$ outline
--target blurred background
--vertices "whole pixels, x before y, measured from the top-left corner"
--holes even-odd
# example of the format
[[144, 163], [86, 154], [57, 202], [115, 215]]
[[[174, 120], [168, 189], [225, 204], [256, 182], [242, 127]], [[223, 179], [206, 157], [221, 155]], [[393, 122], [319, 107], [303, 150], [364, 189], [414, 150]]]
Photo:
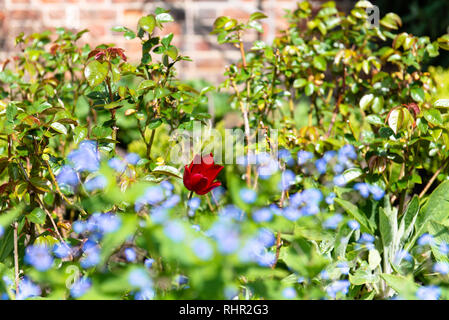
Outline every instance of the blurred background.
[[[174, 33], [174, 44], [181, 48], [183, 54], [193, 58], [194, 62], [184, 62], [178, 70], [181, 78], [204, 79], [216, 84], [220, 82], [225, 65], [239, 58], [239, 52], [231, 46], [221, 46], [217, 44], [215, 36], [210, 34], [214, 20], [219, 16], [224, 15], [246, 20], [253, 11], [262, 11], [269, 17], [263, 22], [264, 32], [260, 39], [269, 42], [273, 39], [279, 29], [285, 27], [284, 15], [285, 9], [292, 9], [296, 7], [296, 0], [181, 0], [161, 1], [139, 0], [0, 0], [0, 61], [17, 51], [13, 39], [21, 32], [28, 34], [58, 27], [63, 27], [78, 31], [86, 28], [91, 31], [82, 38], [93, 46], [103, 43], [113, 43], [118, 47], [122, 47], [131, 61], [137, 61], [141, 56], [138, 40], [125, 40], [121, 33], [110, 31], [113, 26], [124, 26], [135, 29], [139, 18], [152, 12], [157, 7], [162, 7], [170, 10], [176, 21], [167, 25], [163, 34]], [[402, 30], [417, 35], [429, 35], [433, 41], [440, 35], [449, 32], [449, 0], [406, 0], [402, 1], [380, 0], [373, 0], [372, 3], [379, 6], [381, 17], [388, 12], [394, 12], [400, 15], [404, 23]], [[336, 0], [338, 7], [344, 11], [350, 10], [356, 1], [350, 0]], [[431, 63], [449, 67], [449, 54], [445, 52]], [[252, 34], [245, 40], [251, 41], [259, 35]], [[316, 0], [311, 2], [317, 6], [324, 1]]]

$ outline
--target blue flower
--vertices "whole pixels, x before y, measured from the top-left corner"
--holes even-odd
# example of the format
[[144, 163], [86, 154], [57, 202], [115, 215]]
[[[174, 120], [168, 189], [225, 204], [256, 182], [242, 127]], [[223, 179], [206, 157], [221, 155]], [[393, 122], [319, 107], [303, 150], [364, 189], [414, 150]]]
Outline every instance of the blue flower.
[[50, 254], [47, 246], [41, 245], [31, 245], [26, 248], [25, 257], [25, 262], [31, 265], [39, 271], [46, 271], [52, 266], [53, 262], [53, 258]]
[[327, 162], [331, 161], [337, 154], [336, 151], [332, 150], [328, 151], [326, 151], [323, 156], [323, 159]]
[[140, 211], [143, 206], [148, 204], [151, 205], [155, 205], [161, 202], [165, 199], [165, 195], [164, 190], [161, 186], [151, 186], [146, 189], [144, 194], [136, 200], [135, 206], [135, 210], [136, 212]]
[[369, 185], [369, 189], [371, 194], [372, 194], [374, 200], [378, 201], [384, 197], [385, 191], [379, 187], [375, 185]]
[[174, 188], [173, 184], [168, 181], [165, 180], [161, 182], [160, 185], [165, 191], [166, 196], [167, 195], [171, 194], [171, 192], [172, 192]]
[[134, 287], [141, 288], [150, 288], [154, 285], [148, 274], [144, 269], [138, 268], [137, 269], [133, 269], [129, 274], [128, 279], [129, 284]]
[[294, 184], [296, 177], [296, 176], [293, 171], [289, 170], [284, 170], [286, 171], [283, 171], [281, 176], [281, 180], [278, 187], [279, 190], [284, 191], [290, 188], [291, 185]]
[[213, 254], [213, 249], [212, 247], [207, 240], [198, 238], [192, 241], [191, 246], [194, 253], [198, 258], [204, 261], [207, 261], [211, 259]]
[[154, 289], [150, 288], [146, 287], [148, 288], [144, 288], [135, 294], [135, 299], [138, 300], [153, 300], [155, 296], [155, 292]]
[[107, 184], [107, 180], [103, 175], [99, 175], [85, 182], [84, 187], [85, 185], [86, 190], [90, 192], [96, 190], [100, 190], [105, 188]]
[[273, 217], [273, 215], [272, 211], [268, 208], [263, 208], [256, 211], [252, 214], [252, 219], [256, 222], [260, 223], [262, 222], [266, 222], [270, 221]]
[[110, 167], [119, 173], [122, 173], [126, 168], [126, 163], [120, 159], [116, 157], [112, 158], [108, 161], [109, 168]]
[[88, 245], [90, 246], [86, 246], [83, 248], [85, 256], [81, 259], [80, 263], [81, 267], [86, 268], [90, 268], [95, 266], [100, 263], [100, 251], [98, 247], [94, 245]]
[[151, 268], [153, 264], [155, 261], [155, 260], [151, 258], [146, 258], [148, 259], [145, 259], [144, 263], [145, 267], [149, 269], [150, 268]]
[[342, 274], [348, 275], [349, 273], [350, 268], [349, 267], [347, 263], [348, 262], [341, 262], [337, 264], [337, 266]]
[[164, 230], [165, 235], [175, 242], [180, 242], [184, 240], [185, 236], [184, 226], [180, 223], [176, 221], [170, 221], [165, 225]]
[[302, 212], [299, 210], [290, 206], [283, 209], [282, 214], [285, 218], [292, 221], [296, 221], [302, 216]]
[[298, 160], [298, 164], [301, 165], [305, 164], [307, 161], [313, 158], [313, 154], [311, 152], [300, 150], [297, 155]]
[[327, 169], [327, 161], [325, 159], [321, 158], [315, 161], [315, 166], [317, 170], [320, 174], [322, 174], [326, 173]]
[[334, 176], [333, 181], [334, 184], [339, 187], [342, 187], [346, 185], [346, 180], [344, 176], [344, 175], [341, 174], [339, 175]]
[[82, 277], [75, 282], [70, 289], [70, 293], [73, 298], [78, 298], [82, 296], [91, 288], [92, 284], [91, 280], [87, 277]]
[[234, 299], [239, 294], [238, 289], [234, 286], [230, 285], [232, 286], [226, 286], [224, 290], [224, 293], [225, 299], [230, 300]]
[[0, 225], [0, 239], [4, 234], [4, 230], [3, 226]]
[[245, 217], [245, 212], [243, 211], [237, 207], [231, 204], [229, 205], [227, 205], [219, 210], [219, 215], [221, 215], [221, 216], [234, 219], [238, 221], [242, 221]]
[[339, 174], [341, 174], [344, 170], [345, 169], [344, 165], [340, 164], [341, 163], [336, 163], [333, 168], [334, 173]]
[[286, 287], [282, 292], [283, 297], [286, 299], [293, 299], [297, 297], [297, 293], [295, 289], [291, 287]]
[[132, 262], [136, 261], [137, 257], [136, 251], [132, 248], [126, 248], [124, 251], [125, 257], [128, 262]]
[[360, 195], [364, 198], [368, 198], [370, 194], [370, 188], [368, 184], [366, 183], [356, 183], [353, 188], [355, 189], [353, 190], [359, 191]]
[[79, 145], [78, 149], [70, 152], [68, 156], [68, 160], [72, 162], [76, 171], [80, 172], [85, 171], [93, 172], [99, 170], [99, 160], [100, 156], [97, 150], [96, 142], [88, 140], [83, 140]]
[[198, 209], [201, 203], [201, 199], [197, 197], [194, 197], [190, 199], [187, 204], [188, 204], [189, 208], [195, 211]]
[[257, 155], [257, 162], [259, 165], [257, 169], [260, 178], [264, 180], [267, 179], [273, 175], [279, 168], [278, 162], [277, 160], [272, 158], [269, 154], [265, 153], [261, 153]]
[[71, 249], [68, 244], [62, 243], [58, 243], [54, 245], [53, 250], [54, 255], [59, 258], [64, 258], [68, 257], [71, 253], [72, 250]]
[[268, 229], [264, 228], [261, 228], [258, 233], [257, 238], [257, 239], [262, 245], [266, 247], [270, 247], [274, 245], [276, 240], [274, 235], [273, 232]]
[[375, 239], [373, 235], [366, 233], [362, 233], [361, 238], [360, 236], [359, 242], [364, 243], [373, 243]]
[[274, 264], [275, 260], [275, 254], [272, 252], [266, 252], [266, 250], [263, 254], [259, 255], [257, 261], [260, 266], [266, 267], [270, 267]]
[[176, 206], [180, 201], [180, 196], [176, 194], [175, 195], [171, 195], [167, 200], [163, 202], [161, 206], [164, 208], [172, 208]]
[[294, 160], [291, 155], [291, 153], [289, 150], [285, 149], [280, 149], [278, 152], [278, 158], [283, 160], [288, 166], [292, 166], [294, 164]]
[[351, 221], [347, 221], [349, 222], [347, 223], [349, 227], [353, 230], [358, 230], [360, 228], [360, 224], [355, 220], [349, 220]]
[[257, 198], [257, 194], [254, 190], [246, 188], [241, 188], [239, 194], [240, 194], [240, 198], [246, 203], [250, 204], [255, 202]]
[[396, 254], [394, 260], [394, 264], [398, 265], [399, 264], [403, 261], [401, 260], [412, 261], [413, 257], [410, 254], [410, 253], [405, 250], [399, 250]]
[[183, 275], [177, 275], [175, 279], [175, 282], [179, 285], [184, 285], [188, 283], [188, 277], [187, 277]]
[[75, 170], [71, 167], [67, 165], [65, 165], [61, 167], [60, 171], [56, 177], [58, 184], [63, 185], [68, 185], [74, 187], [75, 187], [80, 183], [78, 175]]
[[336, 199], [336, 194], [332, 192], [325, 198], [325, 202], [330, 205], [332, 205], [334, 202], [335, 197]]
[[217, 241], [218, 249], [221, 253], [226, 254], [232, 253], [238, 249], [240, 241], [239, 238], [238, 226], [234, 223], [233, 224], [229, 218], [223, 217], [214, 223], [211, 228], [207, 231], [207, 235], [213, 237]]
[[25, 277], [20, 281], [18, 290], [18, 294], [16, 295], [16, 299], [19, 300], [24, 300], [30, 297], [38, 296], [41, 294], [41, 290], [39, 286], [30, 281], [29, 279]]
[[326, 288], [326, 291], [328, 295], [332, 298], [336, 298], [336, 296], [339, 292], [340, 293], [344, 295], [348, 294], [350, 283], [348, 280], [339, 280], [334, 282]]
[[434, 240], [433, 236], [427, 233], [425, 233], [418, 239], [417, 243], [422, 246], [427, 245], [432, 245], [434, 244]]
[[446, 262], [438, 262], [434, 264], [433, 270], [436, 272], [445, 275], [449, 273], [449, 264]]
[[168, 220], [169, 216], [169, 213], [167, 209], [162, 207], [156, 207], [151, 210], [151, 219], [154, 223], [158, 224], [163, 223]]
[[84, 232], [85, 230], [86, 232], [87, 223], [84, 221], [78, 220], [74, 222], [72, 226], [73, 231], [79, 234]]
[[323, 223], [323, 227], [327, 229], [335, 229], [337, 228], [339, 223], [343, 220], [343, 216], [341, 214], [337, 213], [338, 214], [335, 214], [329, 218]]
[[128, 153], [125, 157], [125, 161], [130, 164], [135, 165], [137, 164], [140, 159], [140, 156], [138, 154], [134, 153]]
[[421, 300], [438, 300], [441, 294], [441, 289], [437, 286], [423, 286], [418, 289], [416, 293], [416, 297]]
[[338, 161], [341, 163], [346, 163], [350, 159], [354, 160], [357, 159], [357, 153], [355, 152], [355, 148], [351, 145], [348, 144], [339, 149], [338, 154]]
[[310, 189], [305, 189], [302, 193], [303, 200], [306, 204], [310, 205], [314, 204], [315, 205], [319, 204], [322, 201], [323, 197], [323, 196], [320, 190], [315, 188], [308, 188]]
[[96, 219], [96, 223], [99, 231], [103, 233], [111, 233], [117, 231], [121, 225], [121, 221], [120, 217], [114, 214], [110, 213], [104, 213], [99, 215]]
[[449, 253], [449, 246], [446, 242], [442, 241], [439, 247], [439, 250], [441, 254], [446, 255]]

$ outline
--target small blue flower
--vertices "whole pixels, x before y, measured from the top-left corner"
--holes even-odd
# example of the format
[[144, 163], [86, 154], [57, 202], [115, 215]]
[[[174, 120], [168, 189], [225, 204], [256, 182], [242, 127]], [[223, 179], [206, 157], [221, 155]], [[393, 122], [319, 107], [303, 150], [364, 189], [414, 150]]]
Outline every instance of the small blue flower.
[[230, 220], [224, 217], [213, 224], [210, 230], [207, 231], [207, 235], [211, 236], [217, 241], [218, 249], [221, 253], [226, 254], [230, 254], [236, 251], [239, 247], [240, 242], [239, 237], [238, 226]]
[[278, 158], [283, 160], [288, 166], [292, 166], [294, 164], [294, 160], [291, 155], [291, 153], [289, 150], [285, 149], [280, 149], [278, 152]]
[[56, 177], [58, 184], [62, 185], [66, 185], [70, 186], [75, 187], [80, 183], [78, 175], [75, 170], [71, 167], [67, 165], [65, 165], [61, 167], [60, 171]]
[[16, 295], [16, 299], [19, 300], [24, 300], [31, 297], [38, 296], [41, 294], [41, 290], [39, 286], [30, 281], [29, 279], [25, 277], [20, 281], [18, 290], [18, 294]]
[[446, 262], [438, 262], [434, 264], [433, 270], [436, 272], [445, 275], [449, 273], [449, 264]]
[[136, 261], [137, 257], [137, 255], [136, 251], [132, 248], [126, 248], [124, 251], [125, 257], [128, 262], [132, 262]]
[[267, 222], [273, 219], [273, 215], [272, 211], [268, 208], [263, 208], [256, 211], [252, 214], [252, 219], [256, 222], [260, 223], [263, 222]]
[[187, 277], [183, 275], [177, 275], [176, 279], [175, 277], [175, 282], [179, 285], [184, 285], [188, 283], [188, 277]]
[[191, 246], [195, 255], [201, 260], [205, 261], [209, 261], [212, 257], [213, 253], [213, 249], [209, 242], [207, 240], [198, 238], [192, 241]]
[[359, 242], [364, 243], [373, 243], [375, 239], [373, 235], [366, 233], [362, 233], [361, 238], [360, 236]]
[[135, 300], [153, 300], [155, 296], [155, 292], [154, 289], [150, 288], [146, 287], [148, 288], [144, 288], [135, 294]]
[[338, 161], [341, 163], [346, 163], [350, 159], [354, 160], [357, 159], [357, 153], [355, 152], [355, 148], [351, 145], [348, 144], [348, 145], [343, 146], [338, 152]]
[[337, 228], [339, 223], [343, 220], [343, 216], [341, 214], [337, 213], [338, 214], [335, 214], [329, 218], [323, 223], [323, 227], [327, 229], [335, 229]]
[[175, 242], [179, 242], [183, 241], [185, 237], [185, 233], [184, 228], [182, 224], [176, 221], [171, 221], [166, 224], [164, 228], [164, 232], [166, 235], [168, 237]]
[[448, 255], [449, 251], [449, 246], [446, 242], [442, 241], [439, 247], [439, 249], [440, 253], [444, 255]]
[[334, 202], [335, 197], [336, 199], [336, 194], [332, 192], [325, 198], [325, 202], [330, 205], [332, 205]]
[[344, 171], [345, 167], [345, 166], [339, 163], [336, 163], [333, 167], [333, 169], [334, 173], [339, 174], [340, 174]]
[[368, 198], [370, 194], [370, 188], [368, 184], [366, 183], [356, 183], [353, 188], [355, 189], [353, 190], [359, 191], [360, 195], [364, 198]]
[[144, 194], [136, 200], [135, 206], [135, 210], [136, 212], [140, 211], [143, 206], [148, 204], [151, 205], [155, 205], [161, 202], [165, 199], [165, 195], [164, 190], [161, 186], [151, 186], [146, 189]]
[[4, 234], [4, 230], [3, 226], [0, 225], [0, 239]]
[[282, 211], [282, 215], [287, 219], [292, 221], [296, 221], [302, 216], [302, 212], [299, 210], [290, 206], [285, 208]]
[[153, 283], [147, 272], [143, 269], [139, 268], [135, 269], [134, 269], [129, 273], [128, 280], [129, 284], [134, 287], [141, 288], [151, 288], [153, 285]]
[[257, 238], [257, 239], [263, 246], [268, 247], [272, 247], [275, 243], [275, 237], [273, 233], [273, 232], [266, 228], [261, 228], [258, 233]]
[[150, 269], [155, 261], [155, 260], [151, 258], [147, 258], [146, 260], [145, 258], [144, 264], [146, 268]]
[[421, 300], [438, 300], [441, 294], [441, 289], [437, 286], [423, 286], [418, 289], [416, 293], [416, 297]]
[[336, 296], [339, 292], [340, 293], [344, 295], [348, 294], [350, 283], [348, 280], [339, 280], [334, 282], [326, 288], [326, 291], [328, 295], [332, 298], [336, 298]]
[[31, 265], [39, 271], [46, 271], [52, 266], [53, 262], [53, 258], [50, 254], [47, 246], [41, 245], [31, 245], [26, 248], [25, 257], [25, 262], [30, 265]]
[[328, 274], [327, 270], [322, 270], [320, 273], [320, 275], [321, 279], [326, 280], [330, 279], [329, 278], [329, 272]]
[[313, 154], [311, 152], [300, 150], [297, 155], [298, 160], [298, 164], [300, 165], [304, 165], [307, 161], [313, 158]]
[[379, 187], [375, 185], [369, 185], [369, 190], [373, 197], [373, 199], [377, 201], [382, 199], [384, 197], [385, 193], [385, 191]]
[[163, 202], [161, 206], [164, 208], [174, 208], [180, 201], [181, 200], [179, 195], [175, 194], [167, 198], [167, 200]]
[[434, 240], [433, 236], [427, 233], [425, 233], [418, 239], [417, 243], [422, 246], [427, 245], [432, 245], [434, 244]]
[[286, 287], [282, 292], [283, 297], [286, 299], [295, 299], [297, 297], [297, 293], [295, 289], [291, 287]]
[[275, 254], [272, 252], [264, 252], [264, 253], [258, 256], [257, 263], [261, 266], [266, 267], [270, 267], [274, 264], [276, 257], [275, 259]]
[[293, 171], [289, 170], [284, 170], [286, 171], [283, 171], [281, 176], [281, 180], [279, 183], [278, 189], [282, 191], [288, 190], [290, 187], [290, 186], [294, 184], [296, 177], [296, 176]]
[[68, 257], [71, 253], [71, 249], [68, 244], [62, 243], [58, 243], [54, 245], [53, 250], [54, 255], [59, 258], [64, 258]]
[[399, 264], [403, 261], [402, 260], [408, 261], [412, 261], [413, 258], [410, 254], [410, 253], [405, 250], [399, 250], [396, 254], [394, 260], [394, 264], [398, 265]]
[[347, 221], [349, 222], [347, 223], [349, 227], [353, 230], [358, 230], [360, 228], [360, 224], [355, 220], [349, 220], [351, 221]]
[[320, 158], [315, 161], [315, 166], [317, 170], [320, 174], [325, 174], [327, 170], [327, 162], [324, 158]]
[[187, 204], [188, 204], [189, 208], [195, 211], [198, 209], [201, 203], [201, 199], [197, 197], [194, 197], [190, 199]]
[[140, 156], [138, 154], [134, 153], [128, 153], [125, 157], [125, 161], [130, 164], [135, 165], [139, 162], [140, 158]]
[[250, 204], [255, 202], [257, 198], [257, 194], [254, 190], [246, 188], [242, 188], [240, 191], [240, 198], [246, 203]]
[[349, 274], [349, 271], [350, 269], [347, 263], [348, 262], [341, 262], [337, 264], [337, 266], [342, 274], [347, 275]]
[[100, 261], [100, 251], [98, 247], [93, 245], [91, 245], [87, 246], [89, 247], [83, 248], [85, 256], [81, 259], [80, 263], [81, 267], [86, 268], [90, 268], [96, 266]]
[[73, 298], [78, 298], [82, 296], [91, 288], [92, 284], [91, 280], [87, 277], [82, 277], [74, 283], [70, 289], [70, 293]]
[[110, 167], [119, 173], [122, 173], [126, 168], [126, 163], [120, 159], [116, 157], [112, 158], [108, 161], [109, 168]]
[[105, 188], [107, 184], [107, 180], [103, 175], [99, 175], [85, 182], [84, 187], [85, 185], [86, 190], [90, 192], [96, 190], [101, 190]]
[[237, 207], [231, 204], [229, 205], [227, 205], [219, 210], [219, 215], [222, 216], [229, 218], [231, 218], [235, 220], [240, 221], [244, 220], [245, 216], [245, 212], [240, 209]]
[[103, 233], [111, 233], [117, 231], [121, 225], [121, 221], [120, 217], [114, 214], [110, 213], [104, 213], [99, 215], [96, 219], [96, 223], [99, 231]]
[[322, 201], [323, 197], [323, 196], [320, 190], [315, 188], [308, 188], [310, 189], [305, 189], [302, 193], [303, 200], [306, 204], [311, 205], [316, 205], [320, 203]]
[[154, 223], [159, 224], [163, 223], [169, 219], [169, 213], [167, 209], [162, 207], [156, 207], [151, 210], [151, 219]]
[[329, 150], [331, 151], [326, 151], [323, 156], [323, 159], [327, 162], [331, 161], [337, 154], [337, 152], [333, 150]]
[[341, 174], [339, 175], [334, 176], [333, 181], [333, 182], [336, 186], [341, 187], [345, 186], [346, 184], [347, 183], [345, 178], [344, 175]]
[[100, 157], [97, 148], [96, 142], [89, 140], [83, 140], [79, 145], [78, 149], [70, 152], [67, 158], [74, 164], [74, 169], [79, 172], [86, 171], [93, 172], [99, 170], [99, 161]]

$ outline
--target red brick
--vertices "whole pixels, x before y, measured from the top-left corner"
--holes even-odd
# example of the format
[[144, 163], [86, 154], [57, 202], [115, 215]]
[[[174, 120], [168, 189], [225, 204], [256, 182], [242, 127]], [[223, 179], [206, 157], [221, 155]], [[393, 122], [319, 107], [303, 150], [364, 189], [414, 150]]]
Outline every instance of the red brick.
[[92, 19], [99, 20], [97, 19], [108, 20], [112, 20], [116, 18], [116, 11], [112, 10], [82, 10], [80, 14], [80, 18], [83, 19]]
[[36, 10], [10, 10], [8, 15], [9, 19], [26, 20], [31, 19], [29, 20], [39, 19], [41, 15], [41, 12]]
[[249, 18], [251, 14], [252, 13], [238, 9], [228, 8], [224, 10], [223, 13], [224, 16], [228, 16], [232, 18], [245, 20]]

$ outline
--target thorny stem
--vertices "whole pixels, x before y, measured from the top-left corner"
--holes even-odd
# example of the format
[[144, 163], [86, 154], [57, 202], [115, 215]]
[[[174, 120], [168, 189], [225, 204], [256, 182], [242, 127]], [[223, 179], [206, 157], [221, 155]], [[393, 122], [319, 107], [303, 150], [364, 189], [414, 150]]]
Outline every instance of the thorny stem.
[[279, 258], [281, 246], [282, 246], [281, 238], [281, 234], [278, 230], [277, 234], [276, 245], [276, 249], [275, 260], [272, 266], [272, 268], [273, 270], [276, 266], [277, 262]]
[[340, 92], [339, 92], [336, 105], [332, 115], [331, 122], [328, 130], [325, 137], [327, 138], [329, 137], [331, 133], [338, 114], [340, 105], [343, 99], [343, 96], [346, 90], [346, 65], [345, 67], [344, 65], [343, 70], [342, 87]]

